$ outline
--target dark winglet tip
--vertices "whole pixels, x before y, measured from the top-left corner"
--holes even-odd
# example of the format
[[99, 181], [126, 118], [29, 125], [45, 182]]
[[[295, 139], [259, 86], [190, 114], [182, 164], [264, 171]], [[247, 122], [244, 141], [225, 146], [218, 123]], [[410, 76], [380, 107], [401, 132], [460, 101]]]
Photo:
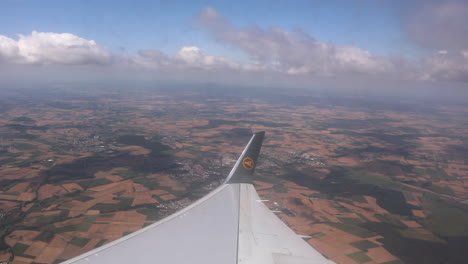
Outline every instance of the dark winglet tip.
[[259, 136], [260, 136], [264, 137], [265, 133], [265, 131], [261, 131], [254, 133], [254, 135]]
[[239, 158], [231, 172], [227, 178], [226, 183], [252, 183], [252, 175], [255, 169], [263, 140], [264, 139], [265, 131], [260, 131], [255, 133], [254, 133], [251, 139]]

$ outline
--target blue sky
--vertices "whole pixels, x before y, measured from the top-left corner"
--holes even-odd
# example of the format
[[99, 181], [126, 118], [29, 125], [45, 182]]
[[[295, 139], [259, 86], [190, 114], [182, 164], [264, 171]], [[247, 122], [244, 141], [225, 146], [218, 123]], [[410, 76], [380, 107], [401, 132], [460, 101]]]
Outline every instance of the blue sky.
[[139, 49], [157, 48], [167, 52], [175, 52], [180, 46], [189, 45], [202, 46], [212, 49], [214, 53], [220, 53], [220, 48], [198, 29], [193, 19], [203, 8], [210, 6], [216, 9], [236, 25], [245, 26], [254, 24], [263, 27], [277, 26], [288, 30], [301, 29], [309, 33], [317, 39], [326, 42], [333, 42], [340, 45], [354, 45], [381, 55], [404, 53], [409, 55], [417, 51], [407, 42], [401, 28], [400, 4], [394, 5], [395, 1], [378, 4], [374, 1], [238, 1], [196, 1], [71, 1], [49, 0], [37, 1], [7, 0], [0, 3], [2, 14], [0, 18], [0, 34], [14, 37], [18, 34], [28, 34], [33, 30], [45, 32], [69, 32], [88, 39], [93, 39], [102, 45], [109, 47], [117, 52], [123, 48], [128, 52], [133, 52]]
[[208, 76], [221, 72], [233, 76], [239, 72], [264, 79], [266, 75], [296, 76], [298, 80], [304, 77], [363, 77], [400, 80], [468, 82], [468, 4], [461, 0], [423, 0], [405, 1], [401, 0], [319, 1], [306, 0], [286, 1], [259, 0], [255, 1], [139, 1], [9, 0], [0, 0], [0, 68], [14, 65], [21, 68], [37, 64], [49, 69], [56, 65], [67, 65], [70, 71], [77, 71], [72, 65], [79, 65], [81, 70], [97, 65], [101, 67], [145, 70], [152, 75], [158, 74], [165, 75], [169, 72], [174, 76], [195, 69]]

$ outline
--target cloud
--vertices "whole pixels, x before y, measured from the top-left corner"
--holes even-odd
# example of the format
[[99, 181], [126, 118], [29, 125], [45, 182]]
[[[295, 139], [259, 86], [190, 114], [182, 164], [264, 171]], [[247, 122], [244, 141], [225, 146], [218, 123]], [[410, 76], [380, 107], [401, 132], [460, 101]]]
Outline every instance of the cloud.
[[110, 62], [112, 58], [111, 53], [106, 49], [100, 46], [93, 40], [87, 40], [69, 33], [62, 33], [40, 32], [33, 31], [30, 35], [19, 35], [18, 41], [1, 35], [0, 36], [0, 63], [38, 64], [105, 64]]
[[408, 19], [406, 28], [409, 38], [417, 44], [422, 47], [435, 50], [468, 50], [468, 6], [466, 2], [453, 0], [449, 1], [437, 0], [439, 1], [424, 1], [413, 8], [408, 14]]
[[[444, 35], [445, 39], [438, 46], [440, 50], [421, 58], [419, 62], [412, 62], [402, 57], [379, 56], [354, 46], [339, 46], [332, 43], [326, 43], [318, 41], [312, 36], [300, 30], [289, 31], [276, 27], [264, 29], [254, 25], [242, 28], [237, 27], [228, 21], [213, 8], [204, 8], [197, 17], [197, 21], [219, 42], [230, 45], [243, 51], [248, 55], [257, 69], [280, 72], [291, 75], [332, 76], [362, 76], [386, 78], [405, 80], [433, 80], [456, 81], [468, 81], [468, 60], [466, 56], [468, 49], [460, 50], [456, 52], [447, 52], [447, 46], [442, 44], [460, 40], [460, 43], [452, 46], [461, 48], [468, 39], [468, 33], [454, 39], [454, 35], [464, 32], [468, 21], [468, 14], [465, 7], [454, 5], [447, 5], [422, 11], [422, 17], [416, 19], [419, 27], [415, 30], [424, 35], [431, 35], [430, 29], [423, 26], [423, 22], [431, 19], [424, 16], [435, 13], [440, 25], [452, 25], [449, 31]], [[425, 43], [438, 43], [437, 37], [442, 37], [444, 31], [437, 29], [439, 36], [426, 39]], [[245, 66], [241, 69], [250, 69]]]
[[207, 55], [201, 48], [194, 46], [190, 46], [186, 47], [182, 47], [177, 53], [177, 58], [184, 62], [188, 66], [205, 68], [220, 67], [236, 67], [236, 63], [232, 62], [227, 59], [223, 57]]
[[171, 56], [155, 49], [147, 50], [139, 50], [137, 54], [133, 55], [114, 55], [107, 49], [99, 45], [93, 40], [88, 40], [69, 33], [63, 33], [41, 32], [34, 31], [29, 35], [19, 35], [17, 40], [0, 35], [0, 63], [7, 64], [31, 64], [35, 65], [52, 64], [69, 64], [73, 65], [102, 64], [125, 66], [133, 66], [142, 67], [150, 69], [179, 69], [188, 68], [211, 69], [239, 69], [241, 65], [221, 56], [215, 56], [207, 54], [204, 50], [199, 47], [193, 46], [187, 46], [181, 47], [177, 53]]
[[0, 35], [0, 63], [15, 60], [18, 56], [19, 51], [18, 46], [16, 41], [7, 37]]
[[128, 58], [132, 63], [150, 68], [157, 69], [165, 68], [180, 69], [192, 68], [199, 69], [237, 69], [241, 66], [237, 63], [220, 56], [207, 55], [204, 50], [196, 46], [185, 46], [180, 48], [174, 56], [169, 56], [158, 50], [140, 50], [136, 56], [131, 56]]
[[148, 68], [156, 69], [169, 66], [173, 63], [172, 59], [160, 51], [158, 50], [139, 50], [137, 55], [129, 57], [128, 60], [131, 63], [142, 66]]
[[423, 68], [423, 72], [422, 79], [451, 81], [468, 82], [468, 51], [458, 51], [450, 52], [443, 50], [421, 59], [421, 67]]
[[263, 29], [256, 26], [252, 26], [244, 28], [237, 28], [229, 22], [223, 17], [214, 8], [204, 8], [197, 18], [197, 21], [207, 29], [214, 37], [217, 41], [229, 44], [242, 50], [248, 54], [253, 61], [261, 62], [271, 69], [289, 74], [314, 74], [324, 76], [333, 76], [339, 74], [370, 74], [372, 75], [393, 72], [395, 72], [395, 64], [390, 60], [374, 55], [367, 51], [351, 46], [338, 46], [331, 43], [324, 43], [318, 41], [306, 33], [300, 30], [292, 32], [276, 27], [271, 27], [267, 29]]

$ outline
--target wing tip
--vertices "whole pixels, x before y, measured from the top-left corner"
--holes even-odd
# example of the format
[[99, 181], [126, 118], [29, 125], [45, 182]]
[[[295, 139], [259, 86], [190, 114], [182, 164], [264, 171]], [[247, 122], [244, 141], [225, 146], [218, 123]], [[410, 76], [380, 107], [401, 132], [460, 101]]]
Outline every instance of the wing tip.
[[237, 161], [228, 177], [224, 183], [252, 183], [252, 175], [255, 169], [262, 144], [265, 135], [265, 131], [259, 131], [254, 133], [252, 137], [244, 150]]
[[259, 132], [255, 132], [254, 135], [256, 136], [260, 136], [264, 137], [265, 133], [265, 131], [257, 131]]

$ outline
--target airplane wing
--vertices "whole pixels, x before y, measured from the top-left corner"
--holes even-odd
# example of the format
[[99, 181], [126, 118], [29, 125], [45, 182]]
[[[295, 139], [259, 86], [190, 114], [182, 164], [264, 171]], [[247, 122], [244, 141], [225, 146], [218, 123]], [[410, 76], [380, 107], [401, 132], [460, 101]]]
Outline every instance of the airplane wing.
[[162, 220], [117, 240], [62, 263], [126, 263], [201, 264], [247, 264], [251, 263], [260, 264], [299, 264], [334, 263], [323, 256], [297, 235], [262, 203], [252, 183], [251, 176], [254, 172], [264, 135], [263, 131], [254, 134], [234, 166], [226, 180], [221, 186], [188, 207]]

